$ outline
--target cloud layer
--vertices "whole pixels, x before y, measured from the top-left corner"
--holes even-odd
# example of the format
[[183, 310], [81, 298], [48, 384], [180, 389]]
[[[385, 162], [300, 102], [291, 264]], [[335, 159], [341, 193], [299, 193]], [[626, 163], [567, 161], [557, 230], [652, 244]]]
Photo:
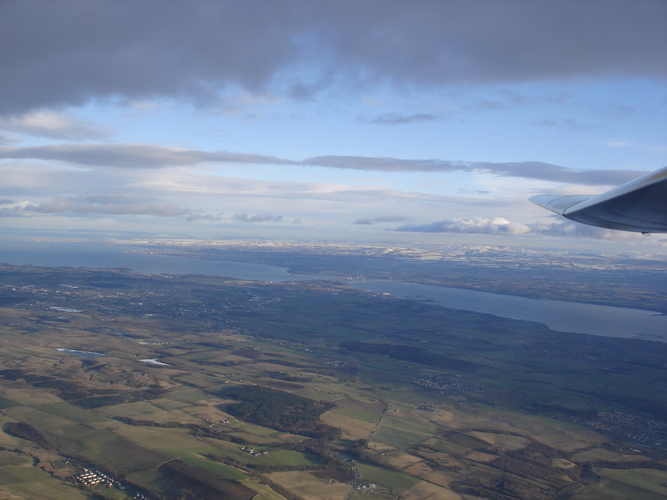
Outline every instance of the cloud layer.
[[583, 185], [620, 185], [646, 173], [642, 171], [622, 170], [577, 170], [541, 162], [509, 162], [505, 163], [456, 161], [433, 159], [408, 159], [377, 157], [345, 156], [321, 156], [298, 160], [286, 159], [270, 156], [219, 151], [211, 152], [181, 148], [173, 148], [148, 144], [97, 144], [83, 143], [16, 148], [0, 146], [0, 159], [26, 159], [62, 162], [83, 167], [104, 167], [138, 169], [148, 169], [205, 164], [232, 164], [312, 166], [365, 171], [392, 172], [484, 172], [505, 177], [514, 177]]
[[477, 234], [510, 235], [537, 234], [549, 236], [562, 237], [588, 238], [608, 240], [637, 239], [637, 234], [618, 231], [614, 231], [568, 221], [561, 221], [548, 224], [526, 224], [514, 223], [502, 217], [494, 217], [492, 218], [483, 218], [452, 220], [443, 220], [427, 224], [409, 224], [398, 227], [393, 231], [402, 232], [434, 233]]
[[230, 235], [335, 238], [340, 236], [397, 240], [438, 239], [437, 234], [478, 234], [518, 241], [517, 235], [602, 236], [588, 228], [553, 219], [525, 200], [537, 192], [595, 193], [633, 179], [665, 164], [661, 130], [667, 55], [667, 3], [656, 0], [530, 0], [453, 0], [445, 2], [426, 0], [255, 0], [200, 0], [186, 4], [177, 0], [107, 1], [102, 0], [0, 2], [0, 214], [8, 223], [29, 227], [111, 227], [187, 233], [228, 231]]
[[26, 201], [20, 202], [12, 200], [0, 200], [0, 216], [20, 216], [33, 215], [74, 214], [83, 215], [90, 214], [113, 215], [147, 215], [165, 217], [190, 217], [194, 215], [190, 210], [179, 205], [158, 200], [150, 197], [143, 196], [115, 194], [113, 195], [78, 196], [60, 196], [51, 201], [38, 204]]
[[394, 231], [405, 232], [446, 233], [473, 234], [505, 234], [509, 235], [522, 234], [531, 232], [531, 228], [523, 224], [512, 223], [501, 217], [496, 217], [492, 218], [479, 218], [463, 220], [444, 220], [428, 224], [421, 225], [411, 224], [399, 227]]
[[352, 224], [359, 225], [369, 225], [381, 223], [391, 223], [404, 222], [409, 219], [403, 216], [393, 216], [390, 215], [386, 216], [380, 216], [372, 218], [360, 218], [355, 220]]
[[275, 216], [271, 214], [261, 214], [250, 216], [246, 213], [237, 213], [232, 216], [232, 221], [237, 222], [253, 223], [262, 222], [281, 222], [283, 217], [280, 215]]
[[110, 129], [91, 122], [52, 112], [33, 112], [18, 116], [0, 118], [0, 129], [10, 132], [59, 140], [97, 140], [110, 138]]
[[210, 103], [231, 89], [242, 88], [255, 94], [274, 93], [308, 99], [321, 90], [345, 81], [347, 86], [364, 86], [383, 83], [430, 86], [528, 81], [610, 75], [666, 78], [667, 68], [658, 62], [665, 59], [667, 3], [653, 0], [579, 0], [512, 2], [473, 0], [443, 2], [383, 0], [356, 1], [292, 0], [288, 2], [263, 0], [253, 2], [205, 1], [187, 4], [171, 0], [146, 0], [139, 3], [74, 0], [59, 2], [27, 1], [1, 3], [0, 15], [0, 67], [4, 68], [0, 88], [0, 114], [13, 115], [41, 108], [83, 104], [98, 99], [187, 98], [196, 103]]
[[222, 152], [208, 152], [146, 144], [96, 144], [82, 143], [19, 148], [0, 147], [0, 159], [32, 159], [64, 162], [69, 164], [89, 167], [140, 168], [159, 168], [173, 166], [184, 166], [205, 163], [273, 164], [295, 164], [291, 161], [268, 156]]

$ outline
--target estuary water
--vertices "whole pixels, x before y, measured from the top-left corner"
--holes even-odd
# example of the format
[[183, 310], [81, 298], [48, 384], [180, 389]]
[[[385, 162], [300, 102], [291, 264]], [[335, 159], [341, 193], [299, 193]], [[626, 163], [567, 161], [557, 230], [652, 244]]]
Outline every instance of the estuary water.
[[526, 320], [544, 323], [552, 330], [615, 337], [630, 337], [667, 342], [667, 316], [652, 311], [552, 300], [543, 300], [464, 289], [381, 280], [367, 280], [363, 282], [354, 282], [352, 287], [377, 293], [389, 293], [394, 296], [421, 298], [428, 299], [439, 305], [450, 308], [485, 313], [508, 318]]
[[[368, 280], [351, 283], [352, 287], [377, 293], [389, 293], [394, 296], [410, 297], [415, 296], [431, 300], [436, 304], [450, 308], [491, 314], [502, 317], [534, 321], [546, 324], [551, 330], [615, 337], [630, 337], [667, 342], [667, 316], [650, 311], [553, 300], [540, 300], [464, 289], [381, 280]], [[0, 261], [16, 265], [27, 264], [43, 266], [62, 266], [100, 268], [124, 267], [140, 273], [207, 274], [240, 279], [277, 282], [330, 279], [335, 277], [288, 274], [285, 268], [270, 265], [238, 262], [198, 259], [175, 256], [143, 254], [131, 252], [142, 247], [98, 244], [94, 243], [48, 243], [5, 240], [0, 240]]]
[[319, 279], [334, 279], [329, 277], [288, 274], [287, 269], [271, 265], [218, 260], [211, 260], [133, 252], [143, 247], [135, 246], [111, 245], [95, 243], [65, 243], [22, 241], [0, 241], [0, 262], [16, 265], [32, 265], [52, 267], [62, 266], [92, 268], [128, 268], [135, 272], [151, 274], [201, 274], [221, 276], [238, 279], [275, 282], [296, 281]]

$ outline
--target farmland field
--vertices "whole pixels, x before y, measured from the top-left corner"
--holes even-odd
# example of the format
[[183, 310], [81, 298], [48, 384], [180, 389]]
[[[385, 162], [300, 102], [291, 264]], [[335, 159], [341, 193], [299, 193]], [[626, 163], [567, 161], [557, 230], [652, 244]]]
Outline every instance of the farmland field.
[[[138, 276], [121, 271], [0, 266], [0, 286], [16, 305], [0, 308], [0, 498], [95, 498], [171, 500], [204, 498], [311, 499], [401, 498], [406, 500], [480, 498], [524, 499], [655, 498], [667, 496], [667, 439], [665, 373], [667, 345], [650, 342], [551, 332], [542, 325], [444, 309], [420, 302], [357, 292], [335, 282], [285, 284], [245, 282], [197, 276]], [[86, 469], [109, 481], [87, 486], [82, 478]], [[74, 309], [81, 313], [54, 311], [52, 306]]]

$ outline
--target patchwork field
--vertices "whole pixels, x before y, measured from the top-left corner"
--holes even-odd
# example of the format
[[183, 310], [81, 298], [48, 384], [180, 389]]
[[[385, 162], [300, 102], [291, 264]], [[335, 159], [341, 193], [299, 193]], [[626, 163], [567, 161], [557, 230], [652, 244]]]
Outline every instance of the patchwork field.
[[[332, 283], [269, 284], [190, 276], [137, 276], [120, 271], [64, 270], [0, 266], [0, 307], [4, 296], [12, 303], [0, 308], [0, 498], [76, 499], [81, 498], [145, 499], [252, 498], [257, 500], [302, 499], [446, 499], [488, 498], [515, 499], [662, 498], [667, 495], [666, 379], [667, 346], [642, 341], [596, 338], [551, 332], [540, 325], [442, 309], [419, 302], [362, 294]], [[101, 481], [86, 485], [85, 470]], [[76, 309], [79, 313], [51, 309], [55, 306]]]

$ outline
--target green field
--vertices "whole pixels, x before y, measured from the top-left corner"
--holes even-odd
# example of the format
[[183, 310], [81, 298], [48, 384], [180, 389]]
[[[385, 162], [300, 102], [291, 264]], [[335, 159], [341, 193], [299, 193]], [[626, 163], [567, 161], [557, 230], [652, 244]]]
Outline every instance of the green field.
[[667, 497], [667, 471], [663, 470], [647, 469], [641, 469], [624, 470], [600, 468], [596, 470], [602, 477], [611, 479], [616, 482], [636, 489], [642, 492], [637, 494], [637, 498], [652, 498], [656, 495], [663, 497]]
[[400, 494], [420, 482], [419, 480], [405, 474], [395, 472], [380, 468], [369, 464], [359, 463], [357, 467], [366, 481], [380, 484], [392, 490], [393, 493]]
[[30, 467], [18, 467], [4, 466], [0, 468], [0, 484], [5, 488], [20, 498], [35, 498], [47, 500], [83, 500], [89, 498], [88, 496], [74, 488], [65, 485], [56, 479], [38, 469]]
[[191, 464], [221, 476], [227, 479], [236, 480], [241, 480], [246, 479], [248, 475], [236, 469], [217, 463], [208, 461], [204, 459], [195, 457], [186, 457], [181, 460], [187, 463]]

